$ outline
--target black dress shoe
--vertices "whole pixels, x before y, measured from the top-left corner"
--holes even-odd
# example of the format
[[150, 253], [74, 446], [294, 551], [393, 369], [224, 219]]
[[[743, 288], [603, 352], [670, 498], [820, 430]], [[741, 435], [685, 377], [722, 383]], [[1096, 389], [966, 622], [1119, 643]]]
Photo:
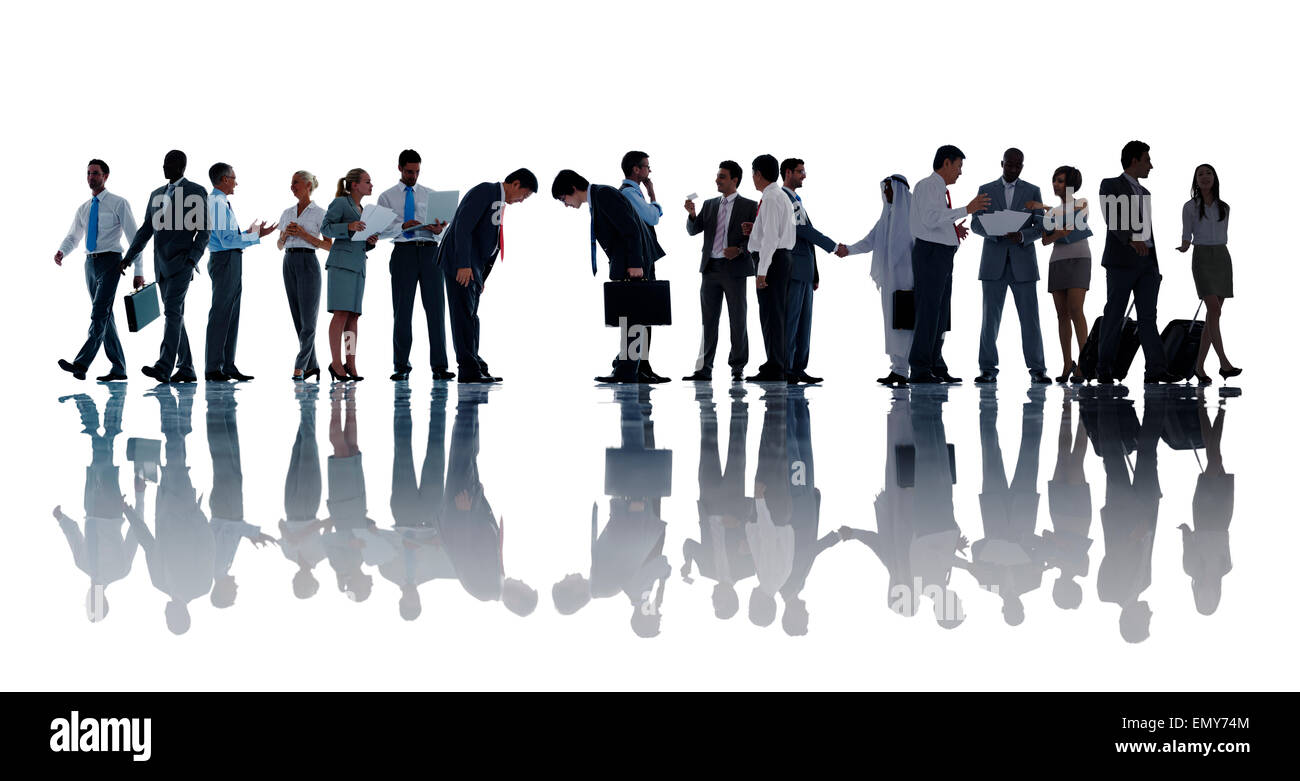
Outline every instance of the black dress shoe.
[[444, 368], [440, 369], [434, 369], [432, 373], [432, 378], [435, 380], [451, 380], [455, 378], [456, 374]]
[[978, 384], [989, 384], [997, 382], [996, 374], [988, 371], [983, 371], [975, 378], [974, 382]]
[[919, 372], [915, 371], [911, 373], [908, 382], [911, 384], [937, 384], [943, 381], [941, 378], [930, 372]]
[[405, 371], [396, 371], [390, 376], [390, 380], [395, 381], [405, 381], [409, 380], [409, 372]]
[[1166, 371], [1151, 373], [1144, 375], [1144, 384], [1150, 384], [1165, 383], [1170, 384], [1183, 382], [1184, 378]]
[[1100, 372], [1096, 380], [1099, 385], [1114, 385], [1115, 381], [1114, 377], [1108, 374], [1100, 374]]
[[141, 373], [150, 378], [160, 383], [164, 384], [169, 382], [169, 377], [158, 368], [155, 366], [145, 366], [141, 368]]
[[744, 378], [750, 382], [778, 382], [784, 380], [784, 374], [761, 371], [756, 374]]
[[193, 383], [197, 382], [197, 376], [191, 373], [186, 373], [178, 371], [170, 377], [170, 383]]
[[459, 375], [456, 381], [462, 384], [485, 384], [499, 382], [500, 378], [481, 374], [479, 375]]
[[955, 377], [946, 371], [935, 374], [939, 381], [946, 384], [959, 384], [963, 381], [961, 378]]
[[85, 379], [86, 368], [74, 363], [69, 362], [63, 359], [59, 359], [58, 364], [60, 368], [72, 374], [75, 379], [81, 380]]
[[234, 369], [224, 372], [225, 376], [232, 380], [239, 381], [250, 381], [254, 379], [253, 375], [248, 375], [241, 372], [237, 369]]
[[610, 375], [606, 376], [598, 376], [594, 378], [596, 382], [608, 384], [621, 384], [630, 383], [634, 384], [639, 381], [637, 377], [627, 377], [615, 375]]
[[110, 373], [96, 377], [97, 382], [104, 382], [125, 381], [128, 379], [126, 375], [114, 372], [110, 372]]
[[908, 378], [905, 376], [891, 370], [891, 372], [886, 376], [881, 378], [877, 378], [877, 382], [884, 385], [904, 385], [908, 383]]
[[641, 382], [655, 384], [669, 382], [670, 378], [659, 375], [650, 370], [643, 370], [638, 373], [638, 380]]
[[705, 370], [698, 370], [692, 374], [682, 378], [682, 381], [687, 382], [707, 382], [711, 381], [711, 373]]
[[733, 369], [731, 373], [731, 379], [734, 381], [743, 381], [744, 377], [742, 369]]
[[801, 371], [797, 376], [799, 381], [806, 384], [819, 384], [823, 382], [824, 378], [812, 376], [805, 371]]
[[205, 381], [212, 382], [225, 382], [230, 380], [231, 378], [219, 371], [209, 371], [205, 373]]
[[1053, 381], [1047, 376], [1045, 372], [1036, 370], [1030, 371], [1031, 382], [1035, 384], [1049, 384]]

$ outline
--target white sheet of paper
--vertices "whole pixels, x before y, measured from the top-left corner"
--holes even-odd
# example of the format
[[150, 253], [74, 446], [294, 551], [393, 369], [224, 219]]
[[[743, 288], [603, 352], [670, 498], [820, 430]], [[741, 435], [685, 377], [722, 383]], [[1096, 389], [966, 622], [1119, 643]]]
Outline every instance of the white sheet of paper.
[[690, 200], [692, 201], [698, 198], [698, 194], [694, 192], [686, 196], [686, 200]]
[[979, 215], [977, 217], [980, 221], [982, 229], [990, 236], [1002, 236], [1008, 233], [1018, 231], [1031, 215], [1027, 212], [1008, 210], [1002, 210]]
[[382, 234], [386, 231], [397, 216], [391, 209], [372, 203], [364, 207], [360, 220], [366, 225], [365, 230], [354, 234], [352, 241], [364, 241], [372, 235]]

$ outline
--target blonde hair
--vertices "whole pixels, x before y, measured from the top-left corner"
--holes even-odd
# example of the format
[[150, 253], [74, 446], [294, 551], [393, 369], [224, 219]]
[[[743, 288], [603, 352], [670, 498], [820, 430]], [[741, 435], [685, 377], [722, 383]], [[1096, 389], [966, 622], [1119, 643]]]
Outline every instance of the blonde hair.
[[338, 180], [335, 198], [350, 194], [351, 187], [360, 181], [361, 176], [367, 172], [363, 169], [355, 168], [348, 171], [346, 175]]
[[299, 170], [294, 173], [294, 177], [302, 179], [309, 186], [309, 194], [313, 192], [320, 185], [317, 179], [311, 172], [304, 170]]

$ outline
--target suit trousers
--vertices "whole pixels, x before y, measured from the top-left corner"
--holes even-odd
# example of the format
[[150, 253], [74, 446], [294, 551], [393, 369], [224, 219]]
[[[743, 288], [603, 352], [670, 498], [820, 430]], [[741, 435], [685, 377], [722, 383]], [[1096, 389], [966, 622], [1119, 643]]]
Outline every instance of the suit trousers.
[[208, 267], [212, 290], [212, 298], [207, 327], [205, 347], [205, 372], [231, 372], [237, 369], [235, 359], [242, 293], [242, 249], [210, 252]]
[[940, 244], [917, 238], [912, 249], [912, 265], [915, 288], [915, 326], [909, 358], [909, 365], [912, 373], [932, 372], [937, 374], [947, 372], [947, 366], [942, 356], [943, 335], [942, 326], [951, 304], [953, 258], [958, 246]]
[[786, 357], [785, 373], [797, 375], [805, 371], [809, 362], [811, 327], [814, 294], [813, 283], [792, 278], [789, 282], [786, 301], [785, 353]]
[[[730, 329], [730, 349], [727, 360], [729, 366], [734, 370], [742, 370], [748, 360], [747, 315], [747, 277], [733, 275], [724, 270], [709, 269], [701, 275], [700, 300], [703, 330], [699, 354], [696, 362], [695, 371], [712, 370], [716, 353], [723, 302], [725, 298]], [[716, 265], [722, 265], [729, 261], [721, 260]]]
[[412, 322], [416, 289], [418, 285], [426, 320], [430, 350], [430, 365], [433, 370], [445, 370], [448, 365], [445, 334], [445, 297], [444, 276], [437, 264], [438, 247], [430, 243], [419, 247], [413, 242], [398, 242], [394, 246], [389, 264], [391, 279], [394, 320], [393, 341], [393, 361], [395, 370], [409, 372], [412, 367], [409, 358], [412, 342]]
[[123, 349], [116, 330], [113, 314], [113, 305], [120, 276], [121, 254], [116, 252], [104, 252], [86, 256], [84, 268], [86, 284], [92, 302], [91, 321], [86, 340], [73, 361], [78, 366], [89, 367], [102, 345], [111, 365], [112, 373], [126, 375]]
[[455, 281], [454, 269], [448, 269], [453, 273], [445, 278], [447, 307], [450, 315], [452, 341], [460, 376], [471, 376], [488, 375], [487, 364], [478, 356], [480, 325], [478, 310], [482, 287], [472, 279], [466, 287]]
[[1156, 321], [1157, 303], [1161, 277], [1156, 263], [1148, 260], [1135, 268], [1106, 267], [1107, 295], [1101, 327], [1098, 362], [1098, 375], [1111, 376], [1122, 324], [1130, 295], [1133, 297], [1139, 336], [1146, 362], [1145, 370], [1148, 375], [1161, 373], [1167, 370], [1167, 361]]
[[295, 370], [305, 371], [319, 368], [316, 356], [315, 341], [322, 286], [322, 276], [320, 263], [313, 251], [287, 250], [284, 256], [282, 274], [293, 324], [300, 346], [294, 365]]
[[787, 364], [785, 338], [790, 267], [792, 261], [790, 250], [778, 249], [774, 254], [765, 279], [766, 287], [757, 290], [760, 323], [767, 359], [759, 369], [760, 373], [783, 375]]
[[186, 262], [180, 272], [169, 276], [162, 275], [162, 264], [155, 263], [155, 272], [163, 310], [164, 327], [163, 338], [155, 368], [170, 375], [174, 369], [184, 374], [194, 374], [193, 360], [187, 333], [183, 322], [185, 300], [195, 267]]
[[1031, 371], [1045, 372], [1046, 368], [1038, 308], [1037, 280], [1019, 281], [1014, 280], [1009, 260], [1004, 266], [1001, 278], [994, 280], [982, 280], [983, 292], [983, 310], [979, 349], [979, 366], [982, 372], [988, 372], [996, 375], [998, 371], [998, 358], [997, 341], [1007, 290], [1011, 291], [1020, 323], [1022, 350], [1027, 368]]

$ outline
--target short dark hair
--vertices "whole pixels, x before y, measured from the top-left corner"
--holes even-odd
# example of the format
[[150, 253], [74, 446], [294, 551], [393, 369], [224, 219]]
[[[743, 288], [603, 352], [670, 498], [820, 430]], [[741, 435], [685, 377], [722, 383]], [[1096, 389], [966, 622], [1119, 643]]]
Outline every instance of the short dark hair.
[[174, 165], [184, 170], [187, 165], [187, 156], [183, 151], [174, 149], [165, 154], [164, 163], [165, 166]]
[[725, 160], [719, 163], [719, 169], [726, 170], [730, 178], [738, 180], [743, 176], [743, 171], [737, 162], [730, 160]]
[[1057, 176], [1064, 174], [1066, 186], [1077, 191], [1082, 187], [1082, 178], [1081, 173], [1078, 169], [1068, 165], [1062, 165], [1053, 172], [1053, 182]]
[[233, 172], [233, 168], [229, 164], [218, 162], [212, 165], [209, 170], [209, 179], [214, 187], [220, 182], [222, 178], [229, 175]]
[[87, 162], [87, 167], [94, 165], [98, 165], [105, 176], [109, 175], [110, 171], [107, 163], [101, 159], [95, 158]]
[[798, 166], [806, 164], [802, 159], [792, 157], [782, 161], [780, 165], [780, 174], [783, 178], [788, 171], [794, 171]]
[[648, 158], [648, 153], [641, 151], [634, 150], [626, 153], [623, 157], [621, 163], [622, 171], [625, 177], [630, 177], [632, 173], [633, 168], [640, 165], [641, 161]]
[[769, 154], [763, 154], [753, 159], [751, 166], [753, 170], [757, 172], [766, 180], [770, 182], [776, 182], [779, 178], [779, 166], [775, 157]]
[[503, 181], [507, 183], [514, 182], [518, 182], [520, 186], [533, 192], [538, 190], [538, 181], [535, 175], [528, 168], [519, 168], [508, 175]]
[[950, 160], [964, 160], [964, 154], [959, 148], [954, 145], [943, 145], [938, 148], [935, 154], [932, 170], [939, 170], [944, 164]]
[[586, 191], [589, 187], [589, 181], [573, 170], [563, 169], [557, 173], [552, 185], [552, 196], [558, 200], [571, 195], [576, 191]]
[[415, 163], [418, 164], [422, 162], [420, 155], [413, 149], [406, 149], [400, 152], [398, 160], [399, 169], [411, 163]]
[[1121, 162], [1122, 168], [1126, 169], [1135, 161], [1139, 159], [1150, 150], [1149, 145], [1139, 140], [1132, 140], [1125, 144], [1121, 152]]

